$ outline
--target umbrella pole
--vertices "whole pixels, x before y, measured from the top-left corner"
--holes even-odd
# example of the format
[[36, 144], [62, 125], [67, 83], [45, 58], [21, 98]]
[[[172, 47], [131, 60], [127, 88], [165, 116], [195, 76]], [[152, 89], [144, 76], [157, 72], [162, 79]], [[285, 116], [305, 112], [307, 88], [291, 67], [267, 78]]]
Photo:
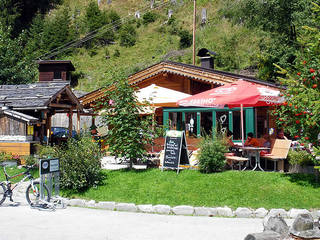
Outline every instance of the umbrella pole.
[[241, 104], [240, 108], [241, 106], [241, 130], [242, 142], [242, 146], [244, 146], [244, 126], [243, 111], [243, 104]]

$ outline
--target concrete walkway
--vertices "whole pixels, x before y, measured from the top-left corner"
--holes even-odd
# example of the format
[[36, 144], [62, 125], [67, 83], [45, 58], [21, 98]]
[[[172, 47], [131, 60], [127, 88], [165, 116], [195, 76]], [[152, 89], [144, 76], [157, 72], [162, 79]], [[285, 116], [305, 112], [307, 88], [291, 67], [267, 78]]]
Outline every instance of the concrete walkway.
[[84, 208], [70, 207], [66, 209], [59, 209], [54, 212], [48, 212], [31, 209], [27, 206], [12, 207], [7, 205], [0, 207], [1, 220], [0, 229], [0, 239], [11, 240], [17, 240], [21, 239], [26, 240], [55, 240], [59, 239], [78, 240], [86, 240], [90, 239], [99, 240], [164, 240], [176, 239], [191, 240], [197, 239], [206, 240], [220, 239], [227, 240], [241, 240], [249, 233], [263, 231], [262, 219], [230, 218], [219, 218], [180, 216], [149, 214], [101, 210]]

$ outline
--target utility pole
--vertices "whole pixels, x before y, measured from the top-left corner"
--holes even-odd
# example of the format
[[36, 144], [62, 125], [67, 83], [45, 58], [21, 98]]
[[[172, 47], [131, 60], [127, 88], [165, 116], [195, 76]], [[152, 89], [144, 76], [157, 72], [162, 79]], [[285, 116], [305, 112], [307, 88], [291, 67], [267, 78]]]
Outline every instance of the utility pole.
[[193, 65], [195, 65], [195, 43], [196, 27], [196, 0], [194, 0], [194, 7], [193, 22]]

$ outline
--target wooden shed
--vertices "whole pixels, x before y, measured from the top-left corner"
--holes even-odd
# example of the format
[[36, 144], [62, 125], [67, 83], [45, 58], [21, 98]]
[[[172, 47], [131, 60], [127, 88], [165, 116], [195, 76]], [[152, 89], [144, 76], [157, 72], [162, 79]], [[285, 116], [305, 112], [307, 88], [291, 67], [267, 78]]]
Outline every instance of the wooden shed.
[[[65, 112], [69, 114], [69, 125], [72, 128], [72, 116], [75, 111], [80, 117], [80, 113], [83, 109], [78, 99], [73, 93], [70, 87], [69, 82], [65, 81], [54, 82], [39, 82], [30, 84], [12, 85], [0, 85], [0, 107], [2, 110], [0, 113], [0, 150], [21, 155], [27, 155], [32, 153], [32, 147], [35, 143], [46, 142], [50, 142], [51, 116], [58, 112]], [[71, 135], [72, 129], [69, 131]]]

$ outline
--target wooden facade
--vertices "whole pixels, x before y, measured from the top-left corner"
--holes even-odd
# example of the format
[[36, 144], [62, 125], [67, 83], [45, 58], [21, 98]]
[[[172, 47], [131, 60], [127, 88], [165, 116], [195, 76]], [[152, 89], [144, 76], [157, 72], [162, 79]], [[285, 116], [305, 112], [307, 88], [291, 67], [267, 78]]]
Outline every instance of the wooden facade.
[[39, 72], [39, 80], [40, 82], [45, 81], [71, 81], [71, 71], [74, 71], [75, 69], [71, 62], [72, 61], [58, 61], [48, 60], [46, 61], [38, 61], [39, 67], [38, 66]]
[[[240, 80], [240, 79], [251, 82], [265, 85], [271, 88], [278, 89], [278, 87], [274, 84], [256, 79], [251, 77], [216, 70], [208, 68], [168, 61], [164, 61], [147, 68], [129, 76], [128, 79], [129, 84], [140, 89], [144, 88], [152, 84], [192, 95], [217, 87]], [[219, 123], [219, 119], [225, 115], [226, 121], [222, 124], [230, 130], [235, 132], [235, 141], [240, 141], [240, 109], [234, 108], [235, 109], [191, 108], [184, 108], [173, 105], [164, 104], [156, 104], [157, 108], [155, 112], [155, 117], [158, 124], [163, 125], [167, 125], [168, 128], [187, 131], [188, 142], [198, 142], [192, 138], [200, 137], [202, 129], [208, 132], [214, 127], [218, 127]], [[246, 133], [251, 132], [256, 133], [257, 137], [262, 137], [263, 134], [267, 133], [269, 128], [275, 127], [274, 122], [269, 116], [267, 108], [263, 107], [259, 108], [245, 108], [245, 120], [246, 124], [245, 129]], [[102, 88], [92, 92], [80, 98], [85, 108], [95, 108], [97, 103], [104, 100], [107, 92], [111, 90]], [[193, 131], [186, 130], [186, 125], [191, 117], [195, 121]]]

